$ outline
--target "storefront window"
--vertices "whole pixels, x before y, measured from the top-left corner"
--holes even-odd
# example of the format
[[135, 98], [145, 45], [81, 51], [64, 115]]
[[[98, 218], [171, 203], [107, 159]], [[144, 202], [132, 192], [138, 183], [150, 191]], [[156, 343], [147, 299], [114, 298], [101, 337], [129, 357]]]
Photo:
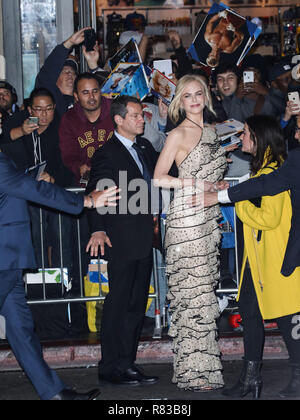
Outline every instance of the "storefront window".
[[35, 79], [40, 69], [43, 65], [47, 57], [56, 45], [56, 36], [57, 32], [56, 17], [56, 0], [20, 0], [21, 14], [22, 53], [23, 65], [24, 97], [27, 98], [30, 94], [35, 84]]

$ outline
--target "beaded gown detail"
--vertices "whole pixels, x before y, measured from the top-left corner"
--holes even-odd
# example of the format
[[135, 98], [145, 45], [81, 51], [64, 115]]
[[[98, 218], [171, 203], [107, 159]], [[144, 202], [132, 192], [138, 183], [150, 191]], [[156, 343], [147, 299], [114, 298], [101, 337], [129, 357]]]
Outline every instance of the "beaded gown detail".
[[[166, 254], [166, 270], [169, 288], [168, 299], [170, 303], [171, 323], [169, 334], [173, 339], [174, 365], [174, 374], [172, 382], [182, 389], [198, 391], [209, 389], [216, 389], [223, 386], [222, 368], [217, 335], [216, 320], [219, 316], [219, 308], [215, 290], [220, 279], [219, 268], [219, 247], [221, 235], [217, 221], [222, 215], [218, 206], [200, 210], [186, 206], [187, 198], [195, 192], [192, 187], [176, 190], [170, 206], [167, 217], [165, 242]], [[220, 145], [215, 133], [211, 128], [204, 127], [200, 141], [180, 165], [178, 169], [180, 178], [192, 178], [214, 182], [222, 180], [227, 166], [224, 150]]]

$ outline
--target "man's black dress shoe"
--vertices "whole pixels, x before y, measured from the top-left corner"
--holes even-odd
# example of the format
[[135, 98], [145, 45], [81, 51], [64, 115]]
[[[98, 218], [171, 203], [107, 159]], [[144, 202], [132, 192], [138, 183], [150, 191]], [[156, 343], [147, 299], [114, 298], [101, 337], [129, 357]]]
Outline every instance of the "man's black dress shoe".
[[137, 380], [137, 378], [127, 374], [126, 372], [122, 373], [116, 373], [109, 375], [107, 375], [99, 374], [99, 381], [102, 382], [102, 381], [110, 383], [114, 385], [131, 386], [139, 386], [141, 382]]
[[51, 401], [63, 401], [74, 400], [83, 401], [94, 400], [100, 395], [100, 391], [99, 389], [95, 389], [85, 393], [78, 393], [75, 391], [69, 389], [65, 389], [51, 399], [53, 400]]
[[156, 383], [159, 379], [158, 377], [154, 376], [146, 376], [137, 366], [133, 365], [133, 366], [125, 371], [126, 374], [130, 377], [139, 381], [141, 384], [146, 385], [151, 385]]

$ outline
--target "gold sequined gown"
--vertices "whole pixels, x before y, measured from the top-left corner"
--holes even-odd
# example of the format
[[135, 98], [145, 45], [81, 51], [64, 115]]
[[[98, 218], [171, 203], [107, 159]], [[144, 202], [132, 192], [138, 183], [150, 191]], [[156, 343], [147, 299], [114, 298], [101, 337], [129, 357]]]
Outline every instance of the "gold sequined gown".
[[[180, 389], [199, 391], [209, 389], [216, 389], [224, 386], [217, 334], [216, 320], [219, 316], [219, 307], [215, 292], [219, 279], [219, 246], [221, 235], [217, 221], [221, 216], [219, 206], [200, 210], [186, 206], [187, 197], [193, 193], [193, 187], [176, 190], [168, 212], [167, 218], [165, 242], [168, 283], [169, 289], [168, 298], [170, 302], [171, 323], [169, 334], [173, 339], [174, 363], [174, 374], [173, 381]], [[181, 164], [179, 168], [179, 178], [194, 178], [212, 182], [216, 182], [223, 179], [227, 164], [223, 148], [219, 146], [214, 130], [205, 126], [200, 141]]]

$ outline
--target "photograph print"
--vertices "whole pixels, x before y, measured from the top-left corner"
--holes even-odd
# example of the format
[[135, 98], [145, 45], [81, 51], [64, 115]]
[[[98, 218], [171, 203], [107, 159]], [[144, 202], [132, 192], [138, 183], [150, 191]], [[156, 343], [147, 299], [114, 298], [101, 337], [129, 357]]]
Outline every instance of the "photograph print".
[[233, 63], [238, 65], [244, 57], [250, 47], [258, 36], [259, 31], [256, 25], [248, 21], [242, 16], [231, 10], [226, 5], [214, 3], [202, 24], [191, 46], [188, 51], [194, 60], [206, 66], [214, 68], [224, 61]]

